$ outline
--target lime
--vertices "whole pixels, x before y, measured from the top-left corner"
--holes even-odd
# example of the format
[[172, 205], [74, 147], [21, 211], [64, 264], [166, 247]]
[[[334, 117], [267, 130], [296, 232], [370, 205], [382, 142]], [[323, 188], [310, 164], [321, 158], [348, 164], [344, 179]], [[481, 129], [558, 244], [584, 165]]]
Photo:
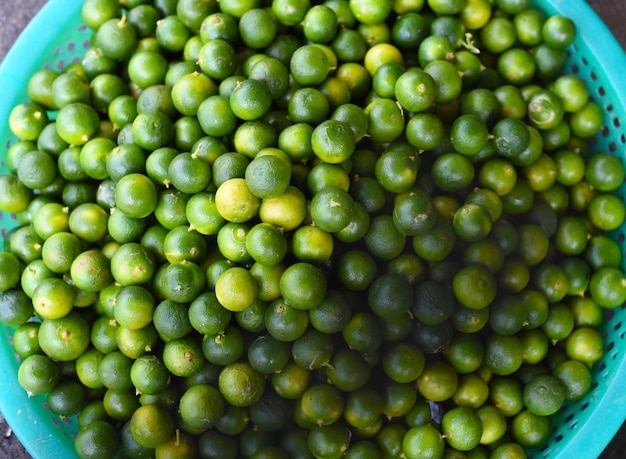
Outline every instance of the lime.
[[467, 307], [474, 309], [482, 309], [486, 307], [495, 299], [497, 286], [494, 278], [484, 266], [480, 265], [470, 265], [460, 269], [454, 276], [452, 282], [454, 295], [460, 303]]
[[220, 215], [225, 219], [229, 221], [239, 223], [249, 221], [257, 214], [260, 204], [260, 199], [251, 192], [244, 178], [232, 178], [221, 184], [218, 188], [215, 195], [215, 205]]
[[604, 356], [604, 347], [601, 335], [596, 329], [588, 327], [581, 327], [574, 330], [566, 339], [566, 351], [569, 357], [573, 359], [584, 363], [591, 366], [598, 362]]
[[334, 353], [330, 363], [326, 368], [326, 376], [333, 386], [342, 391], [352, 391], [363, 387], [367, 382], [371, 373], [371, 368], [361, 353], [353, 349], [344, 347], [336, 350]]
[[456, 407], [446, 412], [442, 419], [442, 433], [447, 443], [458, 451], [469, 451], [475, 448], [480, 442], [483, 432], [483, 427], [481, 419], [472, 409], [465, 407]]
[[265, 386], [265, 381], [262, 374], [253, 369], [249, 363], [241, 361], [230, 364], [224, 367], [219, 376], [218, 388], [224, 400], [232, 405], [240, 407], [248, 406], [259, 400], [263, 393]]
[[483, 378], [476, 373], [468, 373], [460, 376], [457, 390], [451, 399], [458, 407], [466, 407], [474, 410], [480, 407], [487, 401], [489, 394], [489, 387]]
[[355, 135], [349, 124], [343, 121], [331, 119], [323, 122], [316, 126], [311, 136], [311, 144], [314, 154], [322, 160], [331, 164], [337, 164], [342, 163], [348, 159], [354, 151], [356, 143]]
[[313, 385], [304, 392], [300, 401], [301, 406], [304, 416], [313, 422], [319, 425], [326, 425], [331, 424], [337, 420], [342, 414], [344, 406], [344, 402], [343, 397], [340, 391], [330, 384], [323, 383], [321, 384]]
[[394, 94], [399, 103], [407, 110], [414, 113], [421, 112], [429, 108], [434, 103], [437, 94], [436, 89], [436, 84], [432, 76], [423, 70], [417, 67], [412, 67], [398, 77], [394, 86]]
[[185, 424], [197, 432], [205, 430], [211, 427], [218, 421], [222, 414], [224, 409], [224, 403], [222, 397], [219, 392], [215, 387], [203, 384], [197, 384], [186, 390], [181, 396], [179, 404], [179, 412], [182, 419]]
[[68, 314], [73, 308], [76, 297], [76, 292], [73, 287], [61, 279], [53, 277], [42, 280], [33, 293], [32, 302], [34, 310], [41, 319], [58, 319]]
[[444, 401], [452, 397], [458, 388], [458, 375], [450, 364], [444, 361], [435, 361], [427, 363], [417, 380], [417, 387], [420, 393], [426, 398], [435, 401]]
[[168, 440], [170, 436], [174, 431], [173, 423], [169, 413], [163, 407], [153, 404], [147, 404], [139, 407], [133, 414], [129, 422], [130, 432], [133, 439], [139, 444], [147, 448], [155, 448], [160, 444]]
[[297, 262], [286, 268], [280, 278], [279, 282], [281, 293], [287, 304], [294, 308], [304, 310], [308, 310], [314, 307], [322, 301], [326, 294], [327, 286], [327, 281], [325, 276], [321, 269], [310, 263], [304, 262]]
[[541, 375], [533, 377], [524, 388], [523, 394], [525, 406], [533, 413], [542, 416], [548, 416], [558, 411], [564, 402], [566, 393], [565, 389], [559, 380], [553, 376], [545, 375]]
[[591, 372], [588, 366], [577, 360], [566, 360], [556, 366], [553, 372], [553, 374], [561, 383], [565, 389], [565, 399], [575, 401], [580, 399], [588, 393], [591, 388], [592, 382]]
[[313, 223], [321, 229], [328, 232], [337, 232], [347, 226], [352, 215], [353, 199], [346, 191], [335, 186], [330, 185], [324, 188], [314, 195], [310, 203], [310, 212]]
[[104, 420], [95, 420], [87, 425], [78, 432], [74, 440], [74, 446], [78, 455], [82, 459], [104, 459], [112, 456], [117, 451], [120, 440], [117, 432], [115, 428], [111, 423]]
[[340, 457], [344, 455], [350, 443], [350, 430], [346, 427], [338, 423], [329, 425], [315, 426], [309, 431], [307, 442], [310, 450], [316, 457]]
[[17, 375], [20, 386], [30, 394], [41, 394], [46, 393], [53, 389], [59, 381], [60, 377], [60, 369], [57, 362], [45, 355], [41, 354], [35, 354], [24, 359], [19, 366]]
[[258, 155], [248, 164], [245, 170], [245, 175], [246, 185], [252, 194], [261, 199], [276, 197], [285, 193], [290, 184], [291, 174], [291, 164], [277, 156], [266, 154], [268, 155]]
[[445, 443], [440, 432], [434, 427], [430, 425], [419, 426], [411, 427], [406, 433], [402, 442], [402, 448], [408, 459], [438, 459], [444, 456]]
[[242, 267], [232, 267], [223, 272], [218, 278], [215, 287], [215, 294], [218, 300], [223, 307], [230, 311], [236, 312], [245, 310], [253, 303], [257, 296], [258, 290], [258, 284], [250, 272]]
[[[322, 83], [326, 78], [330, 70], [329, 58], [322, 48], [313, 44], [300, 46], [293, 54], [289, 62], [290, 71], [295, 81], [302, 86], [313, 86]], [[310, 65], [313, 61], [316, 65]]]
[[502, 335], [494, 333], [487, 338], [485, 349], [485, 366], [496, 375], [508, 375], [513, 373], [520, 368], [523, 362], [523, 352], [522, 343], [516, 335]]
[[417, 380], [424, 368], [425, 362], [424, 355], [418, 346], [414, 344], [400, 342], [388, 348], [383, 355], [382, 362], [382, 366], [385, 373], [391, 380], [400, 383], [409, 383]]
[[155, 355], [145, 355], [136, 359], [132, 364], [130, 371], [130, 378], [132, 383], [139, 392], [154, 395], [158, 394], [166, 388], [170, 380], [170, 375], [163, 363]]
[[72, 311], [62, 317], [58, 318], [49, 318], [43, 320], [39, 330], [39, 342], [42, 349], [48, 356], [60, 361], [68, 361], [76, 359], [88, 348], [90, 341], [89, 325], [84, 317], [75, 311]]

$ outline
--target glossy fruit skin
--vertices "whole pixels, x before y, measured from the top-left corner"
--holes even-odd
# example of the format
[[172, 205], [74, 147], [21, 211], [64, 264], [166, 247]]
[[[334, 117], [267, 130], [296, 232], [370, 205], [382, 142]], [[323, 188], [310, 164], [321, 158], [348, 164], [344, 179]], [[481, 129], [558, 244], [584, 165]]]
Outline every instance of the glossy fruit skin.
[[[615, 229], [624, 208], [611, 195], [624, 176], [610, 173], [611, 159], [583, 160], [581, 140], [598, 132], [600, 111], [576, 81], [543, 81], [555, 76], [572, 35], [571, 24], [561, 17], [541, 25], [523, 0], [473, 1], [333, 1], [318, 5], [287, 1], [224, 0], [220, 2], [155, 0], [153, 8], [140, 0], [125, 0], [128, 17], [107, 6], [87, 14], [105, 58], [37, 76], [58, 95], [30, 90], [43, 108], [61, 108], [56, 126], [38, 114], [39, 106], [21, 106], [11, 118], [12, 129], [24, 139], [9, 163], [18, 180], [2, 175], [2, 210], [15, 211], [22, 227], [6, 237], [13, 270], [25, 269], [24, 286], [33, 290], [42, 332], [42, 351], [71, 361], [86, 342], [95, 346], [81, 354], [80, 376], [91, 385], [107, 387], [103, 409], [120, 421], [132, 421], [137, 444], [190, 457], [219, 439], [206, 432], [231, 434], [244, 455], [295, 456], [295, 446], [271, 438], [288, 437], [308, 454], [351, 457], [364, 450], [404, 448], [406, 457], [435, 457], [499, 441], [509, 415], [515, 441], [533, 447], [553, 406], [528, 399], [523, 411], [514, 386], [492, 395], [488, 409], [480, 409], [495, 378], [530, 384], [543, 372], [559, 368], [565, 358], [593, 365], [601, 358], [597, 309], [618, 307], [624, 301], [620, 254], [599, 254], [596, 231]], [[412, 385], [427, 399], [450, 408], [446, 423], [429, 425], [417, 399], [382, 400], [400, 385]], [[83, 311], [96, 331], [78, 344], [51, 334], [49, 321], [65, 319], [70, 326]], [[560, 380], [572, 398], [586, 394], [585, 373], [561, 368], [550, 381]], [[128, 361], [142, 362], [153, 354], [163, 358], [153, 385], [130, 373]], [[39, 221], [36, 210], [47, 199], [71, 212], [68, 224]], [[147, 405], [166, 439], [140, 431], [150, 420], [138, 420]], [[406, 425], [383, 410], [405, 410]], [[57, 314], [42, 312], [45, 301], [56, 300]], [[79, 449], [99, 442], [83, 435], [76, 441]], [[101, 375], [89, 375], [89, 364], [103, 362]], [[84, 98], [87, 79], [93, 83], [94, 101]], [[587, 293], [595, 308], [571, 300]], [[549, 342], [562, 341], [563, 352], [546, 350]], [[461, 441], [454, 433], [467, 428], [458, 418], [473, 426]], [[2, 276], [9, 291], [17, 284], [16, 276]], [[482, 29], [479, 44], [463, 31]], [[456, 416], [452, 404], [474, 404]], [[65, 258], [54, 253], [55, 247], [68, 246]], [[262, 335], [272, 346], [251, 345]], [[23, 385], [39, 391], [37, 378]], [[10, 326], [24, 321], [17, 310]], [[189, 402], [198, 396], [213, 407]], [[492, 56], [473, 54], [480, 45]], [[378, 433], [402, 426], [387, 438]], [[479, 439], [477, 418], [486, 425]], [[286, 430], [292, 416], [298, 430]], [[71, 378], [71, 363], [60, 368]], [[498, 448], [516, 452], [512, 442]], [[129, 381], [143, 394], [135, 398]], [[584, 265], [567, 257], [585, 257]]]

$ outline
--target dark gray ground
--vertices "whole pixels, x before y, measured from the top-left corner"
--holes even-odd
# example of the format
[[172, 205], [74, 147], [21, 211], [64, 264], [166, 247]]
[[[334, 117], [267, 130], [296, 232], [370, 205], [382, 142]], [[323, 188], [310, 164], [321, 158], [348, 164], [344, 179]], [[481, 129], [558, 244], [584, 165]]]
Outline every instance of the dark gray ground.
[[[27, 23], [47, 0], [0, 0], [0, 61], [2, 60], [16, 38]], [[598, 12], [623, 46], [626, 48], [626, 0], [588, 0], [589, 4]], [[31, 457], [25, 450], [4, 420], [0, 414], [0, 459], [27, 459]], [[620, 459], [626, 457], [626, 423], [599, 459]]]

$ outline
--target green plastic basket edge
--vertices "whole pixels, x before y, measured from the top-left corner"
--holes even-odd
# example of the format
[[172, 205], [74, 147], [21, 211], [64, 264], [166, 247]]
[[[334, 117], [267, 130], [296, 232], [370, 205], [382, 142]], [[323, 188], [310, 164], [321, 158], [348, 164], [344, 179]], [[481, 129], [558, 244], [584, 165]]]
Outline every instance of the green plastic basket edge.
[[[626, 361], [623, 357], [623, 330], [608, 330], [608, 337], [617, 339], [613, 351], [613, 362], [609, 362], [612, 371], [603, 370], [607, 376], [595, 391], [582, 402], [586, 407], [571, 418], [563, 415], [556, 419], [559, 426], [555, 435], [561, 438], [540, 451], [529, 451], [535, 457], [565, 458], [574, 457], [597, 457], [605, 447], [624, 421], [626, 410], [626, 398], [618, 383], [624, 380], [626, 373]], [[0, 365], [5, 370], [0, 375], [0, 390], [11, 397], [0, 397], [0, 410], [32, 456], [37, 459], [52, 457], [76, 457], [73, 448], [73, 443], [70, 434], [58, 435], [60, 430], [65, 430], [56, 417], [42, 407], [42, 403], [33, 403], [19, 385], [16, 376], [18, 364], [10, 343], [10, 330], [0, 326]], [[50, 54], [50, 43], [56, 43], [60, 30], [64, 32], [79, 24], [80, 3], [75, 0], [50, 0], [28, 26], [13, 46], [0, 67], [0, 87], [8, 97], [0, 99], [0, 120], [6, 120], [12, 107], [25, 99], [25, 82], [33, 70], [43, 67], [47, 62], [44, 57]], [[626, 58], [622, 49], [592, 9], [585, 2], [574, 0], [541, 0], [532, 2], [549, 14], [562, 14], [573, 19], [579, 27], [580, 38], [589, 49], [602, 49], [601, 55], [587, 56], [591, 66], [601, 76], [606, 92], [603, 98], [622, 111], [616, 118], [626, 119], [623, 112], [626, 102], [626, 93], [619, 93], [613, 89], [623, 87], [621, 79], [626, 71]], [[24, 55], [29, 56], [28, 65], [24, 65]]]
[[[624, 311], [623, 307], [614, 311], [614, 317], [609, 317], [603, 328], [607, 343], [607, 352], [602, 362], [594, 368], [594, 378], [598, 385], [584, 400], [569, 405], [566, 411], [554, 417], [554, 422], [559, 426], [545, 449], [529, 451], [533, 457], [568, 459], [572, 457], [598, 457], [610, 442], [626, 419], [626, 396], [621, 386], [626, 379], [626, 342], [624, 338], [625, 331], [623, 325]], [[608, 131], [607, 135], [599, 134], [593, 151], [609, 151], [612, 142], [618, 139], [616, 155], [626, 160], [626, 149], [623, 124], [626, 119], [626, 93], [624, 83], [626, 71], [626, 56], [622, 48], [603, 22], [586, 2], [567, 0], [532, 1], [548, 14], [560, 14], [570, 18], [577, 24], [578, 36], [575, 45], [582, 51], [586, 48], [595, 53], [583, 54], [586, 64], [578, 65], [579, 58], [573, 59], [590, 88], [591, 96], [603, 107], [605, 114], [604, 124]], [[620, 247], [624, 250], [625, 243], [623, 238], [626, 224], [611, 234], [617, 240], [621, 237]], [[624, 184], [619, 193], [626, 197]], [[622, 268], [626, 268], [626, 260], [622, 259]]]
[[[35, 396], [38, 401], [30, 399], [17, 380], [18, 362], [10, 340], [11, 330], [0, 326], [0, 371], [0, 410], [13, 431], [31, 456], [36, 459], [59, 458], [77, 458], [71, 433], [77, 427], [66, 424], [51, 412], [45, 409], [43, 396]], [[75, 0], [49, 0], [26, 27], [11, 48], [0, 66], [0, 86], [4, 95], [0, 99], [0, 120], [5, 123], [13, 106], [26, 100], [26, 82], [33, 71], [43, 68], [55, 52], [60, 31], [72, 35], [81, 22], [80, 8], [83, 3]], [[0, 132], [7, 128], [2, 126]], [[5, 222], [0, 222], [3, 228]]]

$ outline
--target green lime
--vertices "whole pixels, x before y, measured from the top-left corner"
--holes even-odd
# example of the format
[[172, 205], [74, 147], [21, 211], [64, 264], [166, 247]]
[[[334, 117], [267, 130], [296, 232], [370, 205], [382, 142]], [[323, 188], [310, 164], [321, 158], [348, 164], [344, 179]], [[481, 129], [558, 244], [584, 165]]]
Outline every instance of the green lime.
[[223, 307], [230, 311], [236, 312], [245, 310], [253, 303], [257, 296], [258, 290], [258, 284], [250, 272], [242, 267], [232, 267], [223, 272], [218, 278], [215, 287], [215, 293], [218, 300]]
[[465, 407], [456, 407], [446, 412], [442, 419], [442, 433], [447, 443], [458, 451], [469, 451], [475, 448], [480, 442], [483, 432], [483, 427], [481, 419], [472, 409]]
[[46, 393], [53, 389], [59, 381], [60, 377], [60, 369], [57, 362], [45, 355], [41, 354], [34, 354], [24, 359], [19, 366], [17, 375], [20, 386], [30, 394], [34, 395]]
[[59, 318], [49, 318], [43, 320], [39, 330], [39, 343], [43, 351], [49, 356], [60, 361], [69, 361], [78, 358], [88, 347], [90, 343], [90, 339], [89, 326], [85, 318], [76, 311], [70, 311], [69, 313]]
[[300, 401], [302, 412], [305, 417], [318, 425], [328, 425], [334, 423], [342, 415], [344, 406], [344, 400], [340, 391], [330, 384], [322, 383], [323, 384], [312, 385], [304, 392]]
[[438, 459], [444, 456], [445, 443], [441, 433], [434, 427], [430, 425], [422, 425], [409, 428], [403, 439], [402, 444], [403, 451], [409, 459]]
[[298, 262], [286, 268], [281, 277], [279, 282], [281, 293], [287, 304], [296, 309], [308, 310], [314, 307], [322, 301], [326, 294], [327, 286], [327, 281], [324, 274], [321, 269], [310, 263], [302, 262]]
[[419, 391], [425, 398], [438, 402], [442, 402], [451, 398], [458, 388], [458, 375], [451, 365], [444, 361], [434, 361], [427, 363], [417, 380], [417, 387]]
[[197, 432], [203, 431], [214, 426], [223, 413], [224, 407], [224, 401], [218, 390], [213, 386], [202, 384], [197, 384], [187, 389], [181, 396], [179, 404], [179, 413], [185, 425]]
[[115, 428], [111, 423], [104, 420], [95, 420], [87, 425], [78, 432], [74, 440], [74, 446], [78, 455], [82, 459], [104, 459], [112, 456], [117, 450], [120, 442], [118, 434]]
[[385, 373], [391, 380], [400, 383], [407, 383], [416, 381], [424, 369], [425, 363], [424, 355], [418, 346], [412, 343], [406, 343], [400, 342], [388, 348], [383, 355], [382, 360], [382, 366]]
[[533, 378], [524, 388], [523, 396], [526, 407], [533, 413], [542, 416], [548, 416], [558, 411], [564, 402], [566, 393], [565, 389], [559, 380], [555, 377], [546, 375], [542, 376], [540, 375]]
[[226, 365], [222, 370], [219, 376], [218, 388], [225, 401], [235, 406], [241, 407], [250, 405], [259, 400], [263, 393], [265, 386], [265, 381], [262, 374], [253, 369], [249, 363], [241, 361]]
[[168, 440], [170, 436], [174, 431], [173, 422], [168, 412], [161, 406], [154, 404], [146, 404], [140, 406], [133, 414], [129, 422], [130, 433], [133, 439], [140, 445], [147, 448], [154, 448]]

